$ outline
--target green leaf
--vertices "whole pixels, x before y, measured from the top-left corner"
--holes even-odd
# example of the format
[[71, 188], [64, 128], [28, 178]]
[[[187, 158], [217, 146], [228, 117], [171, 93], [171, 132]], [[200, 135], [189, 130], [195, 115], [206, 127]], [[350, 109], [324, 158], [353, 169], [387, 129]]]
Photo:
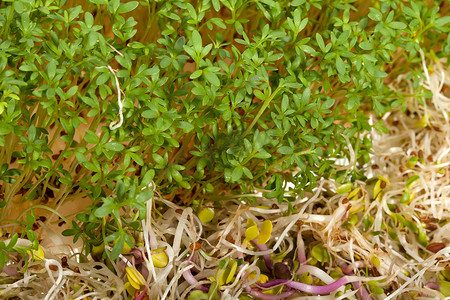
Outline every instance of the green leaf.
[[96, 85], [100, 86], [101, 85], [105, 84], [106, 82], [110, 80], [110, 75], [111, 77], [110, 73], [106, 72], [105, 72], [101, 74], [97, 77], [96, 81]]
[[99, 218], [102, 218], [107, 216], [111, 214], [111, 213], [114, 208], [115, 207], [111, 204], [107, 204], [109, 205], [104, 205], [97, 209], [95, 211], [94, 215]]
[[192, 131], [194, 129], [194, 125], [191, 124], [191, 123], [184, 121], [180, 121], [176, 123], [176, 126], [182, 129], [186, 133]]
[[299, 32], [303, 30], [306, 26], [308, 24], [309, 20], [310, 19], [306, 18], [302, 20], [299, 26], [298, 31]]
[[110, 0], [109, 3], [109, 8], [110, 12], [114, 13], [115, 14], [121, 3], [120, 4], [120, 0]]
[[365, 41], [367, 42], [362, 42], [358, 45], [364, 50], [372, 50], [373, 48], [373, 43], [371, 42]]
[[55, 77], [56, 71], [56, 62], [53, 60], [52, 60], [47, 64], [46, 68], [46, 72], [50, 80], [51, 80]]
[[203, 70], [197, 70], [191, 74], [190, 77], [191, 79], [195, 79], [199, 77], [203, 74]]
[[315, 144], [320, 143], [320, 141], [317, 137], [310, 135], [306, 135], [302, 137], [304, 138], [303, 139], [307, 141]]
[[410, 199], [410, 193], [407, 191], [405, 191], [400, 200], [400, 203], [409, 203]]
[[419, 158], [418, 156], [414, 156], [410, 158], [407, 163], [407, 167], [410, 168], [414, 168], [418, 162]]
[[237, 262], [235, 260], [231, 260], [229, 264], [230, 270], [227, 277], [226, 278], [225, 283], [230, 283], [232, 280], [236, 272], [237, 268]]
[[3, 270], [4, 267], [6, 262], [9, 260], [8, 255], [3, 251], [1, 251], [0, 254], [0, 271]]
[[123, 150], [124, 150], [125, 147], [120, 143], [118, 142], [110, 142], [104, 145], [104, 147], [105, 149], [110, 150], [115, 152], [119, 152]]
[[149, 190], [147, 190], [139, 194], [136, 198], [137, 201], [141, 203], [144, 203], [150, 200], [153, 196], [153, 191]]
[[201, 54], [202, 50], [202, 39], [200, 34], [198, 31], [194, 30], [192, 33], [191, 39], [192, 43], [194, 49], [197, 54]]
[[201, 222], [206, 223], [207, 223], [211, 222], [214, 217], [214, 209], [210, 208], [203, 208], [198, 214], [198, 216]]
[[320, 48], [324, 53], [325, 51], [325, 44], [323, 39], [321, 35], [319, 35], [321, 34], [317, 32], [316, 35], [316, 39]]
[[26, 223], [26, 227], [29, 231], [31, 229], [36, 221], [36, 217], [35, 217], [34, 213], [30, 214], [26, 214], [25, 217]]
[[259, 90], [254, 90], [254, 92], [253, 90], [254, 94], [257, 98], [261, 100], [265, 100], [266, 96]]
[[247, 167], [243, 167], [243, 170], [244, 174], [248, 177], [246, 178], [252, 179], [253, 177], [252, 173], [251, 172]]
[[272, 155], [264, 150], [259, 150], [259, 152], [254, 156], [255, 158], [264, 159], [270, 158]]
[[108, 4], [108, 0], [88, 0], [88, 2], [100, 5]]
[[99, 143], [99, 137], [93, 132], [89, 130], [86, 130], [86, 135], [85, 133], [84, 139], [87, 143], [94, 144], [96, 144], [95, 145]]
[[213, 85], [218, 87], [219, 85], [220, 87], [220, 81], [217, 75], [207, 70], [206, 69], [203, 73], [208, 82], [209, 82]]
[[220, 1], [218, 0], [212, 0], [213, 7], [216, 12], [218, 12], [220, 9]]
[[263, 3], [269, 6], [270, 7], [275, 7], [276, 5], [276, 3], [272, 0], [259, 0], [259, 2]]
[[420, 176], [416, 175], [413, 176], [409, 178], [408, 179], [406, 182], [406, 187], [408, 187], [409, 188], [413, 183], [419, 179], [420, 179]]
[[18, 236], [19, 237], [17, 233], [15, 233], [8, 244], [9, 245], [6, 245], [5, 249], [10, 252], [12, 252], [18, 240]]
[[232, 279], [234, 276], [237, 269], [237, 263], [234, 259], [227, 258], [225, 262], [225, 265], [219, 269], [216, 273], [217, 283], [218, 281], [219, 286], [221, 286], [226, 284], [232, 281]]
[[419, 229], [418, 238], [420, 244], [425, 247], [429, 245], [427, 234], [423, 228], [417, 228]]
[[135, 9], [139, 4], [137, 1], [130, 1], [132, 2], [122, 3], [121, 3], [117, 11], [118, 15], [119, 14], [127, 13]]
[[436, 20], [434, 25], [440, 29], [442, 29], [439, 27], [444, 27], [446, 25], [450, 22], [450, 16], [446, 16], [442, 17], [437, 20]]
[[144, 165], [144, 161], [141, 157], [134, 153], [129, 153], [129, 154], [133, 160], [135, 162], [139, 165], [142, 166]]
[[188, 297], [187, 300], [208, 300], [208, 296], [207, 294], [203, 292], [198, 290], [193, 290], [195, 291], [190, 292]]
[[299, 48], [305, 52], [309, 54], [312, 54], [316, 52], [315, 49], [308, 45], [300, 45]]
[[238, 167], [234, 168], [231, 176], [231, 180], [234, 182], [235, 182], [241, 179], [241, 178], [243, 174], [243, 167], [241, 166], [236, 166]]
[[327, 99], [327, 100], [323, 102], [322, 107], [322, 109], [327, 109], [331, 108], [334, 104], [335, 103], [335, 99], [331, 98], [332, 99]]
[[146, 111], [142, 112], [142, 117], [145, 118], [150, 119], [155, 118], [159, 116], [159, 113], [157, 111], [151, 110], [144, 110]]
[[389, 25], [389, 27], [393, 29], [402, 30], [406, 28], [407, 27], [406, 24], [405, 24], [401, 22], [391, 22]]
[[348, 193], [353, 189], [353, 184], [350, 182], [340, 185], [337, 189], [337, 193], [339, 194], [343, 194]]
[[111, 251], [110, 256], [113, 261], [117, 259], [121, 253], [125, 245], [125, 241], [123, 236], [120, 236], [118, 240], [116, 240], [114, 245]]
[[218, 292], [219, 286], [217, 281], [214, 281], [212, 282], [207, 295], [208, 295], [208, 300], [217, 300], [219, 299]]
[[146, 187], [147, 186], [150, 184], [153, 179], [155, 175], [155, 170], [151, 169], [145, 173], [145, 174], [142, 179], [141, 185]]
[[285, 155], [289, 155], [293, 154], [293, 149], [289, 146], [283, 146], [277, 149], [278, 154], [279, 153]]
[[94, 23], [94, 19], [92, 14], [89, 12], [85, 12], [85, 23], [88, 28], [91, 28], [92, 27]]
[[69, 98], [73, 97], [76, 93], [78, 90], [78, 86], [74, 85], [76, 86], [72, 86], [66, 93], [66, 97]]
[[438, 281], [439, 286], [440, 290], [444, 297], [450, 297], [450, 282], [448, 281]]
[[151, 250], [151, 257], [153, 265], [158, 268], [162, 268], [166, 267], [169, 261], [169, 258], [165, 251], [166, 249], [166, 247], [162, 247], [154, 250]]
[[338, 56], [336, 59], [336, 68], [339, 74], [345, 74], [346, 72], [346, 65], [341, 58], [341, 57]]
[[374, 77], [379, 78], [383, 78], [387, 77], [387, 73], [383, 71], [379, 70], [375, 70], [374, 73]]
[[382, 14], [378, 9], [371, 7], [369, 7], [370, 12], [369, 12], [368, 16], [371, 20], [378, 21], [378, 22], [382, 21]]
[[327, 250], [324, 248], [322, 244], [318, 244], [314, 246], [311, 251], [312, 256], [318, 261], [321, 262], [325, 262], [329, 261], [329, 258]]

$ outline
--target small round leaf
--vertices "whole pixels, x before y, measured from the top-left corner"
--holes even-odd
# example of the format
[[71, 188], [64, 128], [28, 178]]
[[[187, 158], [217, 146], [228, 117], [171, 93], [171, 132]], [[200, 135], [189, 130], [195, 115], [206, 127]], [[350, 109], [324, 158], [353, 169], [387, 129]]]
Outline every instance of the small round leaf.
[[206, 223], [207, 223], [211, 222], [214, 217], [214, 210], [211, 208], [204, 208], [199, 212], [198, 216], [201, 222]]

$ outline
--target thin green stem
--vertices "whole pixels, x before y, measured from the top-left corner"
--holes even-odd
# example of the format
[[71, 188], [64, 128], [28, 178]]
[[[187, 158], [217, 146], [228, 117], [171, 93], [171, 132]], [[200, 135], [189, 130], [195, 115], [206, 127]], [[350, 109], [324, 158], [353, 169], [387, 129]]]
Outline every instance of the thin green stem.
[[263, 104], [255, 117], [251, 123], [247, 128], [244, 133], [242, 137], [243, 138], [250, 132], [252, 128], [256, 123], [270, 103], [279, 91], [282, 90], [282, 87], [277, 87], [277, 88], [269, 97], [264, 100]]
[[11, 22], [12, 22], [15, 9], [14, 8], [14, 3], [13, 1], [10, 7], [10, 11], [5, 25], [2, 31], [3, 40], [8, 40], [8, 38], [7, 36], [9, 33]]
[[69, 220], [64, 216], [62, 215], [57, 211], [47, 206], [43, 205], [34, 205], [30, 207], [29, 207], [22, 212], [19, 216], [18, 219], [21, 219], [25, 214], [27, 212], [33, 209], [38, 208], [47, 210], [51, 212], [59, 217], [68, 224], [69, 224]]

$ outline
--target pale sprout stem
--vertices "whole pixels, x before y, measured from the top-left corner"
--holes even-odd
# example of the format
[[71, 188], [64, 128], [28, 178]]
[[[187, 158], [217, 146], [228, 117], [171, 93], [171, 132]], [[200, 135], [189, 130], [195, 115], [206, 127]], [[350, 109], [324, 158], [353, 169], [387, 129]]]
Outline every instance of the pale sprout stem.
[[[152, 206], [153, 198], [146, 202], [146, 210], [147, 208], [146, 220], [142, 220], [142, 223], [144, 235], [144, 245], [145, 249], [150, 256], [152, 250], [157, 249], [157, 244], [152, 227], [151, 221], [152, 211]], [[156, 271], [151, 258], [151, 256], [148, 260], [144, 254], [143, 257], [147, 268], [152, 276], [149, 276], [148, 281], [152, 278], [156, 281], [157, 279]]]
[[[45, 259], [45, 268], [46, 268], [50, 278], [51, 278], [53, 282], [53, 286], [50, 289], [44, 299], [45, 300], [54, 300], [57, 295], [57, 290], [62, 281], [63, 277], [63, 270], [61, 264], [57, 261], [53, 259]], [[58, 275], [56, 281], [54, 280], [53, 275], [53, 271], [49, 267], [53, 265], [55, 265], [58, 269]]]
[[258, 252], [249, 250], [245, 248], [231, 243], [225, 240], [224, 239], [223, 244], [229, 247], [234, 248], [239, 251], [246, 254], [251, 255], [257, 256], [270, 255], [274, 251], [273, 249], [269, 249], [265, 251], [260, 251]]
[[124, 57], [124, 55], [114, 47], [110, 44], [107, 42], [106, 43], [109, 47], [113, 49], [113, 51], [117, 53], [119, 55], [123, 57]]
[[107, 68], [113, 75], [114, 76], [117, 90], [117, 95], [119, 110], [119, 121], [115, 121], [111, 122], [109, 126], [110, 130], [114, 130], [119, 128], [122, 126], [123, 122], [123, 116], [124, 100], [122, 100], [122, 95], [123, 91], [120, 88], [120, 83], [115, 71], [112, 67], [108, 65], [107, 67], [103, 66], [95, 68]]
[[342, 134], [342, 135], [346, 141], [350, 156], [350, 160], [347, 166], [333, 166], [335, 167], [335, 171], [338, 171], [348, 169], [355, 165], [356, 160], [356, 156], [353, 148], [348, 137], [346, 135]]
[[75, 300], [90, 299], [86, 297], [99, 296], [101, 296], [101, 294], [97, 292], [89, 292], [91, 293], [84, 294], [74, 299]]
[[[247, 269], [254, 267], [254, 264], [256, 264], [256, 259], [255, 262], [251, 265], [245, 265], [245, 266], [241, 268], [234, 281], [231, 285], [227, 286], [228, 289], [230, 289], [236, 286], [243, 281], [241, 277], [243, 277], [244, 271], [245, 273]], [[255, 278], [257, 278], [256, 275]]]
[[305, 273], [309, 273], [322, 281], [327, 284], [330, 284], [336, 280], [331, 277], [331, 276], [319, 268], [311, 265], [301, 265], [297, 271], [298, 276], [299, 275]]
[[[179, 266], [183, 268], [179, 268], [170, 282], [165, 290], [165, 291], [161, 298], [159, 299], [164, 300], [167, 298], [167, 297], [170, 291], [176, 282], [177, 282], [184, 272], [188, 270], [194, 266], [190, 265], [189, 264], [188, 262], [184, 262]], [[182, 267], [184, 263], [185, 266], [187, 263], [187, 266]]]
[[283, 240], [291, 229], [303, 215], [303, 214], [309, 205], [316, 201], [319, 197], [321, 193], [324, 182], [321, 182], [314, 195], [314, 196], [309, 199], [302, 207], [295, 218], [287, 225], [284, 231], [283, 231], [275, 245], [273, 247], [273, 251], [277, 250], [278, 248], [281, 244]]
[[114, 130], [122, 126], [123, 122], [123, 110], [124, 104], [121, 98], [121, 92], [119, 80], [114, 70], [111, 66], [108, 66], [109, 71], [112, 73], [115, 79], [117, 91], [118, 98], [119, 112], [119, 121], [114, 121], [111, 123], [110, 124], [110, 130]]

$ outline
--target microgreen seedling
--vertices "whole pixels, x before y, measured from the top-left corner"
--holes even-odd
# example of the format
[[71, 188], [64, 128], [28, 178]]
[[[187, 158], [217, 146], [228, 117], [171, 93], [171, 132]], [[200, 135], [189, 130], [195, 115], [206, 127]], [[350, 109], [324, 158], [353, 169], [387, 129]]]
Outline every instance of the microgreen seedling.
[[214, 209], [210, 208], [203, 208], [198, 214], [198, 216], [201, 222], [206, 223], [207, 223], [211, 222], [214, 217]]
[[256, 239], [256, 243], [261, 245], [264, 244], [270, 239], [273, 227], [272, 222], [269, 220], [265, 220], [261, 225], [261, 231], [259, 231], [256, 223], [252, 219], [248, 219], [247, 222], [247, 228], [245, 232], [245, 241], [249, 241], [254, 240]]
[[143, 284], [144, 286], [144, 279], [142, 275], [135, 269], [131, 267], [126, 267], [126, 272], [128, 280], [132, 287], [138, 290]]
[[161, 249], [152, 250], [151, 255], [152, 262], [155, 267], [159, 268], [163, 268], [168, 264], [169, 260], [169, 259], [166, 253], [164, 252], [165, 248], [159, 248]]

